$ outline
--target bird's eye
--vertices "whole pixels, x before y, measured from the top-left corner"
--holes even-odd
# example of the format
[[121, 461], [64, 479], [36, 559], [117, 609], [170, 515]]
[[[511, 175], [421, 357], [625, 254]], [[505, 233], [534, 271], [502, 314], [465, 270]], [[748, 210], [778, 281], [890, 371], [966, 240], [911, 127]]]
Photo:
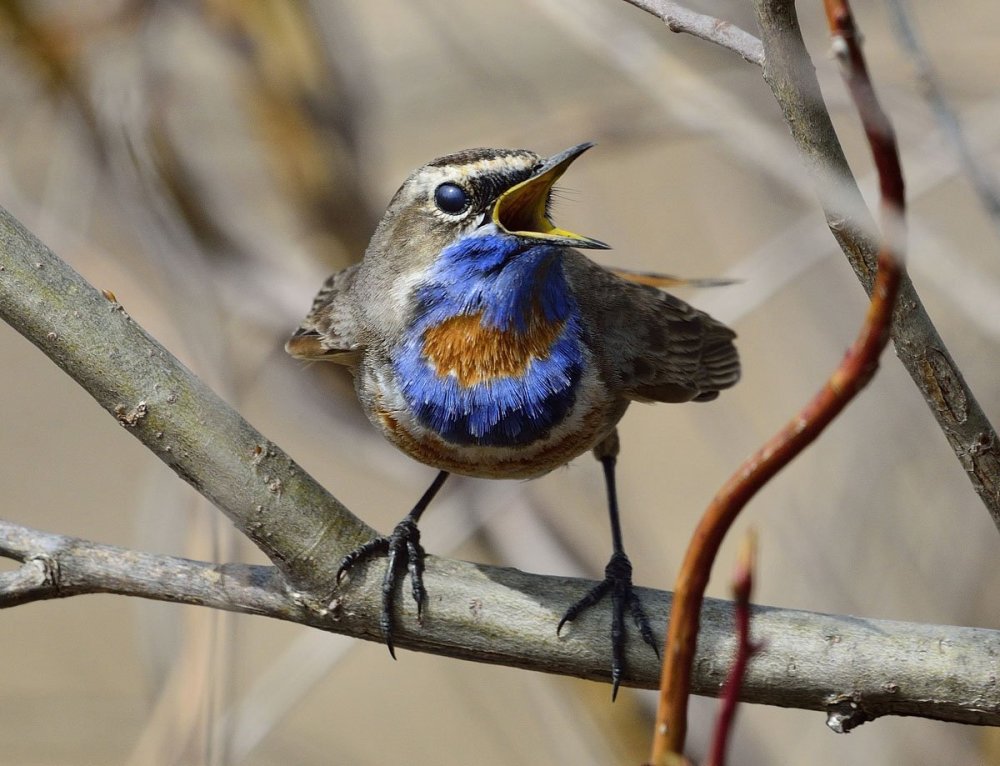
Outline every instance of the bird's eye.
[[440, 210], [451, 215], [456, 215], [462, 213], [469, 207], [470, 201], [468, 196], [464, 189], [453, 183], [443, 183], [437, 187], [434, 193], [435, 203]]

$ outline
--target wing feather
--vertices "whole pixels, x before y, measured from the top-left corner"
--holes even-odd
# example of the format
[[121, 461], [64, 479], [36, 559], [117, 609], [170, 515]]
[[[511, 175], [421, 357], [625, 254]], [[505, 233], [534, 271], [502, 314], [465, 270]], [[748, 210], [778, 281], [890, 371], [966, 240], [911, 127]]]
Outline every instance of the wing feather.
[[733, 386], [740, 378], [740, 362], [734, 343], [735, 333], [719, 321], [662, 290], [622, 278], [575, 252], [563, 262], [576, 293], [581, 296], [581, 309], [589, 315], [589, 325], [598, 331], [594, 342], [603, 347], [599, 357], [605, 366], [605, 379], [618, 386], [623, 396], [634, 400], [667, 402], [708, 401], [718, 396], [719, 391]]
[[285, 345], [286, 351], [294, 357], [309, 360], [330, 361], [350, 365], [355, 364], [362, 350], [362, 345], [357, 336], [357, 324], [351, 307], [350, 294], [360, 264], [355, 264], [330, 276], [315, 297], [309, 313]]

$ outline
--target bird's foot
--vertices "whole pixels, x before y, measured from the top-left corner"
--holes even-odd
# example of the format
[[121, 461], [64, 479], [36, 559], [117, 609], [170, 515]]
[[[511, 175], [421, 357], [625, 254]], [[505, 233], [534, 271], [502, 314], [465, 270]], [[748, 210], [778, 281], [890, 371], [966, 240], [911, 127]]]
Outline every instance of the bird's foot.
[[397, 583], [405, 576], [404, 569], [410, 573], [412, 596], [417, 605], [418, 622], [422, 620], [422, 612], [426, 596], [423, 579], [425, 552], [420, 543], [420, 532], [415, 519], [407, 515], [394, 529], [391, 534], [374, 538], [348, 553], [341, 561], [336, 574], [337, 582], [357, 564], [376, 555], [383, 555], [388, 558], [381, 588], [382, 603], [379, 622], [382, 635], [391, 655], [395, 659], [393, 639], [394, 619], [393, 614]]
[[572, 621], [587, 609], [597, 604], [610, 593], [612, 601], [611, 641], [612, 647], [612, 700], [616, 698], [624, 670], [625, 628], [625, 609], [629, 610], [643, 640], [659, 655], [659, 648], [640, 600], [633, 587], [632, 580], [632, 566], [625, 552], [618, 551], [613, 554], [606, 567], [604, 579], [567, 610], [557, 627], [557, 635], [566, 623]]

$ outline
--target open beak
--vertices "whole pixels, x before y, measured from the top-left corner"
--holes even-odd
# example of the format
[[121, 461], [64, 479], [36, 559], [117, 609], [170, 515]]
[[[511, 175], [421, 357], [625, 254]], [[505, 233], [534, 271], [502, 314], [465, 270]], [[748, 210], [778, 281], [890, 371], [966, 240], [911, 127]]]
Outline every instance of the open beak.
[[492, 220], [500, 229], [516, 236], [536, 239], [556, 245], [594, 249], [610, 249], [608, 244], [554, 226], [547, 214], [548, 201], [553, 186], [573, 161], [594, 144], [588, 142], [577, 145], [549, 158], [532, 177], [510, 188], [499, 197], [493, 207]]

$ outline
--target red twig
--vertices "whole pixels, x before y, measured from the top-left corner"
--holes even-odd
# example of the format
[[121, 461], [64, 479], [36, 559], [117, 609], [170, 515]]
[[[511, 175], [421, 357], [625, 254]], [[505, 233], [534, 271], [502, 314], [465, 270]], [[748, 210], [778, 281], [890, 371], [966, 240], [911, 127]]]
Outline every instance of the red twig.
[[880, 178], [882, 222], [882, 242], [878, 258], [878, 271], [864, 324], [856, 340], [825, 385], [795, 417], [739, 468], [713, 498], [692, 537], [677, 581], [666, 645], [651, 759], [653, 766], [663, 766], [683, 750], [687, 729], [686, 709], [700, 617], [700, 608], [712, 564], [727, 530], [746, 503], [781, 469], [813, 441], [871, 379], [889, 337], [889, 325], [902, 271], [904, 188], [894, 132], [875, 95], [859, 45], [858, 38], [849, 7], [843, 0], [825, 0], [832, 35], [833, 49], [844, 68], [844, 76], [867, 135]]
[[743, 540], [733, 580], [734, 612], [737, 641], [734, 661], [721, 695], [722, 703], [714, 733], [712, 746], [706, 766], [724, 766], [727, 746], [734, 724], [740, 692], [750, 659], [759, 649], [758, 645], [752, 642], [750, 632], [750, 603], [756, 559], [756, 536], [751, 529]]

